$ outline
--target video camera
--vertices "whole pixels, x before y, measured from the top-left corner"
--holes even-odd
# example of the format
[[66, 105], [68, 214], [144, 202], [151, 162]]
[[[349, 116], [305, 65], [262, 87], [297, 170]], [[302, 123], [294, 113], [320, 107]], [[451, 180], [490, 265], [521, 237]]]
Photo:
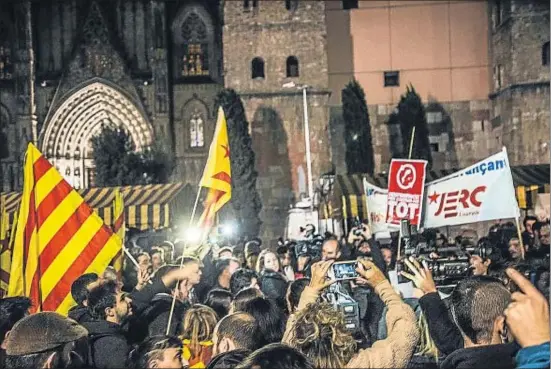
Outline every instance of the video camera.
[[[472, 272], [470, 265], [470, 255], [478, 254], [484, 258], [486, 247], [471, 247], [463, 248], [459, 246], [436, 248], [431, 240], [423, 240], [417, 231], [417, 227], [411, 226], [408, 220], [402, 220], [400, 230], [402, 243], [401, 248], [403, 256], [407, 257], [412, 256], [420, 260], [425, 260], [430, 271], [432, 271], [433, 278], [437, 286], [450, 285], [454, 285], [460, 280], [470, 276]], [[407, 271], [407, 267], [402, 262], [398, 262], [398, 271]], [[440, 255], [444, 253], [449, 255], [443, 257], [431, 258], [431, 253], [437, 253]], [[398, 278], [400, 283], [408, 282], [408, 280], [398, 274]]]

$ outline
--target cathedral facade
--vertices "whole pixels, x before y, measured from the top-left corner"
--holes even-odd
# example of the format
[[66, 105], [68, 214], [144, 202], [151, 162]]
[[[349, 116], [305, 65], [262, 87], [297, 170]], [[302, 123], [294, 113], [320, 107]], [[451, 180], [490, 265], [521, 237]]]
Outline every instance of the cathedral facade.
[[138, 151], [156, 142], [170, 150], [176, 159], [173, 180], [197, 185], [206, 161], [216, 122], [215, 96], [224, 86], [234, 88], [241, 95], [250, 124], [259, 175], [258, 186], [263, 202], [264, 228], [282, 231], [288, 207], [306, 191], [302, 90], [283, 87], [289, 81], [308, 88], [309, 110], [314, 179], [327, 169], [330, 162], [327, 130], [329, 98], [325, 33], [325, 7], [323, 2], [197, 1], [141, 0], [2, 1], [0, 5], [0, 129], [3, 139], [2, 177], [4, 191], [19, 190], [22, 185], [21, 167], [27, 142], [35, 142], [41, 150], [75, 188], [94, 187], [94, 165], [91, 153], [91, 138], [107, 125], [124, 127], [130, 134]]
[[129, 132], [138, 151], [155, 143], [164, 146], [176, 158], [172, 180], [197, 185], [203, 171], [216, 122], [216, 94], [225, 87], [234, 88], [241, 97], [249, 123], [258, 174], [257, 188], [262, 200], [263, 236], [271, 240], [281, 235], [289, 207], [307, 194], [307, 169], [305, 157], [304, 90], [308, 112], [314, 189], [321, 174], [346, 172], [343, 123], [340, 92], [351, 79], [357, 79], [366, 92], [374, 148], [375, 172], [388, 170], [393, 146], [401, 146], [397, 128], [389, 123], [389, 117], [409, 83], [417, 89], [426, 107], [434, 169], [448, 170], [469, 165], [507, 147], [512, 165], [549, 163], [549, 2], [538, 0], [393, 1], [231, 0], [7, 0], [0, 1], [0, 188], [4, 191], [20, 190], [22, 183], [21, 169], [26, 142], [34, 142], [75, 188], [94, 187], [94, 170], [90, 141], [105, 125], [122, 126]]

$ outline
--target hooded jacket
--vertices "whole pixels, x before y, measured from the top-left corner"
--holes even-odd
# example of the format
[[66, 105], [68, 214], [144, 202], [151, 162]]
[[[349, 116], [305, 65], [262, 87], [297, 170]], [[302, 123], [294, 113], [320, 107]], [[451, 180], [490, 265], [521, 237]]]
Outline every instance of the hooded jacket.
[[513, 369], [516, 367], [514, 358], [520, 347], [515, 343], [509, 343], [507, 344], [502, 344], [482, 346], [459, 349], [450, 354], [441, 364], [440, 369], [463, 369], [478, 368], [501, 369]]
[[80, 323], [88, 330], [89, 335], [90, 355], [91, 363], [94, 367], [99, 369], [104, 368], [121, 368], [125, 367], [127, 358], [130, 348], [126, 338], [120, 325], [103, 320]]
[[81, 324], [85, 322], [93, 321], [94, 320], [90, 314], [88, 309], [86, 306], [78, 305], [70, 309], [68, 313], [68, 317], [72, 319]]

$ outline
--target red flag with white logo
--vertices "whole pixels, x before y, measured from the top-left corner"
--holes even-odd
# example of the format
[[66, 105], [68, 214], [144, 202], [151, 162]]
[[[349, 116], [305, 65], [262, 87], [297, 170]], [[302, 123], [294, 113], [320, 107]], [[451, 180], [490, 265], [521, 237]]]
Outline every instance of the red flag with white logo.
[[409, 220], [412, 225], [419, 225], [422, 212], [426, 170], [427, 161], [419, 160], [393, 159], [391, 162], [389, 173], [387, 205], [386, 223], [399, 226], [401, 220]]

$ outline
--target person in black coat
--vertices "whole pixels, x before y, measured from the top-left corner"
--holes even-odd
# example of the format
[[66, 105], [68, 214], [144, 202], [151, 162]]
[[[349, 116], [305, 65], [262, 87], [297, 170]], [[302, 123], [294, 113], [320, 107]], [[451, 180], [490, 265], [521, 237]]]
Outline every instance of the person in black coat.
[[[179, 284], [183, 286], [196, 284], [200, 280], [201, 273], [198, 260], [194, 259], [180, 268], [176, 267], [168, 270], [142, 289], [129, 296], [120, 291], [116, 283], [111, 281], [99, 285], [91, 290], [88, 296], [88, 307], [94, 320], [81, 323], [89, 332], [89, 343], [91, 352], [89, 365], [96, 368], [119, 368], [124, 367], [130, 347], [127, 337], [139, 332], [139, 323], [143, 321], [143, 315], [155, 295], [170, 292], [175, 286], [177, 281], [183, 281]], [[125, 322], [129, 323], [128, 332], [122, 327]], [[175, 314], [173, 321], [179, 319]], [[168, 311], [166, 316], [168, 320]]]
[[73, 282], [71, 286], [71, 294], [77, 305], [70, 309], [68, 313], [68, 317], [80, 323], [81, 323], [93, 320], [88, 308], [87, 305], [89, 290], [100, 283], [101, 281], [99, 277], [96, 273], [88, 273], [82, 275]]
[[506, 308], [511, 300], [511, 293], [500, 280], [486, 276], [475, 276], [461, 280], [450, 295], [450, 306], [452, 319], [445, 304], [438, 295], [431, 272], [426, 268], [420, 266], [418, 262], [412, 259], [405, 262], [411, 272], [401, 272], [405, 277], [412, 280], [417, 288], [421, 290], [424, 295], [420, 300], [420, 304], [428, 324], [430, 334], [440, 352], [447, 356], [440, 365], [441, 369], [486, 367], [497, 368], [514, 368], [514, 357], [520, 347], [512, 341], [507, 331], [503, 315]]
[[122, 292], [118, 292], [116, 284], [112, 282], [107, 282], [91, 290], [88, 297], [88, 301], [91, 313], [95, 320], [80, 323], [88, 330], [89, 336], [89, 344], [91, 349], [90, 364], [97, 368], [119, 368], [125, 365], [130, 348], [121, 326], [122, 321], [131, 313], [131, 305]]

